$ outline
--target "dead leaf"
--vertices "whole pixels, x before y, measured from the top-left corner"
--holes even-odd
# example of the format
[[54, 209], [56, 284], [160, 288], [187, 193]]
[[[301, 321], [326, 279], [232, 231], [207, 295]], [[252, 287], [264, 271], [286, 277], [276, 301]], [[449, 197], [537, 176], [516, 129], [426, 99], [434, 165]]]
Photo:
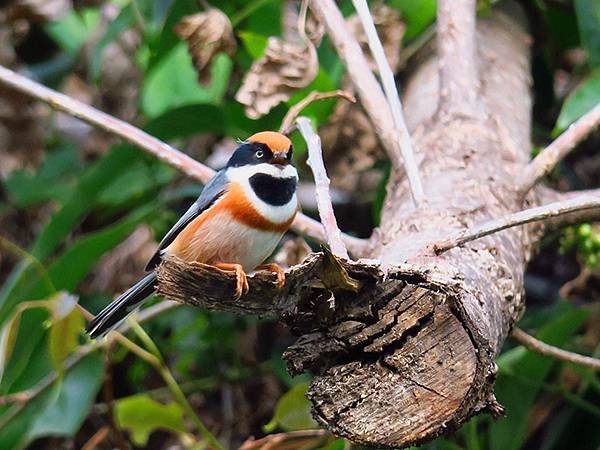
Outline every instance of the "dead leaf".
[[289, 99], [296, 91], [305, 87], [313, 81], [318, 71], [318, 63], [316, 50], [313, 44], [309, 42], [305, 45], [292, 43], [272, 36], [268, 41], [267, 47], [263, 56], [253, 64], [249, 72], [245, 76], [241, 87], [236, 96], [236, 100], [246, 106], [246, 114], [251, 118], [256, 119], [268, 113], [274, 106]]
[[[385, 54], [393, 72], [398, 71], [400, 51], [402, 46], [402, 40], [406, 28], [398, 11], [384, 4], [380, 3], [371, 8], [371, 14], [379, 37], [383, 45]], [[346, 21], [349, 28], [358, 41], [369, 63], [370, 68], [377, 73], [377, 67], [371, 55], [368, 44], [368, 41], [358, 15], [352, 15]]]
[[193, 62], [198, 72], [200, 82], [207, 84], [210, 80], [210, 63], [217, 54], [224, 53], [232, 58], [237, 49], [237, 45], [229, 18], [221, 11], [215, 8], [212, 8], [204, 12], [184, 17], [174, 28], [176, 34], [187, 42], [189, 52], [192, 57]]

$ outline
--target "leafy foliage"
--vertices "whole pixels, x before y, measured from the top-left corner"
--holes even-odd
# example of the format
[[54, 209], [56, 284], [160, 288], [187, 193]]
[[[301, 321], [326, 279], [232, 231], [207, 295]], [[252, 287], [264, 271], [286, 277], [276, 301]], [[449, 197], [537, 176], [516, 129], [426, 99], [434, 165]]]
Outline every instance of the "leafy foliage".
[[[202, 189], [128, 144], [117, 143], [53, 114], [36, 117], [46, 125], [44, 157], [39, 167], [2, 172], [0, 199], [1, 248], [0, 275], [0, 449], [82, 447], [101, 425], [116, 426], [138, 447], [166, 448], [167, 444], [200, 449], [207, 441], [203, 423], [233, 446], [254, 435], [316, 428], [305, 393], [311, 376], [289, 379], [280, 355], [291, 339], [288, 332], [272, 322], [182, 308], [165, 313], [143, 327], [153, 340], [138, 331], [127, 335], [130, 340], [92, 346], [83, 334], [84, 315], [79, 307], [96, 312], [141, 272], [144, 245], [129, 242], [135, 230], [146, 226], [159, 238]], [[39, 15], [2, 27], [27, 25], [28, 30], [14, 46], [19, 65], [35, 78], [131, 120], [159, 138], [170, 141], [196, 158], [205, 159], [213, 149], [263, 129], [277, 129], [286, 111], [313, 90], [326, 91], [347, 87], [343, 65], [325, 38], [317, 47], [318, 67], [304, 88], [288, 91], [282, 102], [254, 120], [234, 98], [251, 66], [264, 56], [270, 37], [287, 38], [284, 0], [225, 0], [211, 3], [229, 18], [238, 49], [215, 53], [205, 65], [207, 82], [201, 84], [187, 45], [174, 31], [177, 24], [200, 10], [195, 0], [123, 1], [85, 2], [48, 20]], [[576, 435], [579, 449], [594, 449], [600, 444], [599, 375], [531, 353], [510, 343], [500, 357], [496, 393], [508, 416], [495, 422], [483, 415], [472, 419], [451, 438], [439, 438], [422, 449], [510, 450], [524, 448], [571, 449]], [[600, 5], [597, 0], [523, 2], [534, 29], [535, 142], [541, 146], [600, 102]], [[596, 292], [592, 285], [581, 303], [553, 302], [529, 306], [522, 323], [544, 341], [572, 350], [598, 355]], [[551, 244], [553, 266], [537, 261], [545, 269], [544, 285], [553, 286], [583, 260], [592, 271], [600, 258], [598, 232], [589, 224], [568, 229], [560, 242], [567, 255], [558, 257], [556, 239]], [[377, 154], [374, 163], [360, 173], [375, 181], [366, 193], [359, 187], [347, 193], [359, 213], [341, 215], [342, 228], [369, 228], [379, 220], [390, 164]], [[417, 45], [435, 20], [435, 0], [389, 0], [387, 4], [400, 12], [405, 23], [404, 45]], [[302, 112], [319, 125], [329, 124], [337, 109], [337, 99], [312, 104]], [[336, 150], [327, 161], [335, 180], [348, 177], [345, 155]], [[291, 135], [301, 171], [305, 146], [296, 134]], [[569, 162], [556, 176], [564, 184], [576, 177]], [[330, 438], [322, 449], [349, 448], [344, 440]], [[112, 448], [118, 444], [113, 431], [100, 448]], [[576, 155], [583, 161], [598, 161], [596, 151]], [[353, 10], [350, 0], [338, 2], [347, 15]], [[496, 6], [491, 2], [479, 2], [484, 15]], [[104, 266], [114, 277], [99, 283]], [[365, 215], [360, 207], [369, 198]]]

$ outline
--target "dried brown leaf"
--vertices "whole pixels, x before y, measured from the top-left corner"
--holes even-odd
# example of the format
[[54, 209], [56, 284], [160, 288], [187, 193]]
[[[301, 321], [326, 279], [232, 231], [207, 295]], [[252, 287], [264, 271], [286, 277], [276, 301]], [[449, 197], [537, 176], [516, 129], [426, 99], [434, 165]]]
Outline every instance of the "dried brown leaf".
[[249, 117], [256, 119], [268, 113], [274, 106], [289, 99], [296, 91], [305, 87], [313, 81], [318, 71], [318, 62], [315, 47], [309, 42], [307, 46], [284, 41], [278, 38], [270, 37], [267, 47], [263, 56], [253, 64], [249, 72], [245, 76], [241, 87], [236, 96], [236, 100], [246, 106], [246, 112]]
[[192, 57], [193, 62], [198, 72], [200, 82], [207, 83], [210, 81], [210, 63], [217, 54], [221, 53], [225, 53], [231, 57], [234, 55], [237, 49], [237, 45], [229, 19], [222, 11], [212, 8], [204, 12], [184, 17], [174, 28], [175, 33], [187, 42], [189, 52]]

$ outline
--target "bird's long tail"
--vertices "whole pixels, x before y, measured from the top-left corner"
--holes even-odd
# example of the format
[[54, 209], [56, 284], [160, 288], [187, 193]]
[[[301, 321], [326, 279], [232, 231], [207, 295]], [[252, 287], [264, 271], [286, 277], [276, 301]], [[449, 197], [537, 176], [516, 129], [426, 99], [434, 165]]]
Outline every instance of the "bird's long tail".
[[89, 324], [87, 328], [87, 332], [92, 339], [100, 338], [119, 325], [119, 323], [123, 320], [147, 299], [154, 291], [157, 283], [156, 274], [152, 271], [112, 302], [97, 315]]

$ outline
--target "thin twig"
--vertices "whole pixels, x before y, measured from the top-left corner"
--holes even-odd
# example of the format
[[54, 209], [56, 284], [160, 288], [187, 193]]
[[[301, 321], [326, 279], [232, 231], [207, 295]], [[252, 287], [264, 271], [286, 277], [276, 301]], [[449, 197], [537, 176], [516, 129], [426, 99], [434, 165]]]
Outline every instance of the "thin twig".
[[371, 52], [378, 67], [381, 80], [387, 101], [389, 105], [394, 122], [399, 146], [402, 155], [411, 193], [415, 206], [419, 207], [424, 198], [424, 194], [422, 185], [409, 132], [405, 122], [402, 106], [393, 73], [390, 67], [381, 42], [379, 38], [369, 9], [366, 0], [352, 0], [366, 34]]
[[302, 448], [306, 448], [306, 440], [322, 439], [331, 436], [330, 431], [319, 429], [314, 430], [301, 430], [268, 435], [258, 440], [250, 439], [246, 440], [238, 450], [274, 450], [286, 442], [300, 440], [302, 441]]
[[482, 112], [482, 105], [478, 94], [480, 83], [476, 44], [476, 0], [439, 0], [437, 4], [437, 45], [439, 60], [440, 86], [440, 111], [445, 114], [456, 114], [474, 116]]
[[545, 343], [535, 338], [519, 328], [514, 328], [511, 335], [515, 340], [531, 351], [563, 361], [580, 365], [591, 369], [595, 371], [600, 371], [600, 359], [595, 358], [582, 355], [561, 349]]
[[575, 122], [556, 139], [539, 153], [527, 166], [517, 182], [518, 190], [521, 194], [525, 194], [537, 183], [545, 176], [550, 173], [557, 164], [580, 142], [592, 131], [600, 125], [600, 103]]
[[349, 77], [360, 99], [362, 105], [369, 118], [391, 161], [395, 171], [399, 174], [404, 170], [394, 122], [384, 94], [380, 86], [371, 70], [359, 44], [356, 39], [350, 32], [342, 14], [334, 0], [311, 0], [310, 7], [320, 22], [323, 23], [340, 58], [344, 62]]
[[327, 175], [323, 160], [320, 138], [314, 131], [309, 119], [305, 117], [299, 117], [296, 121], [299, 130], [306, 142], [308, 147], [308, 158], [307, 162], [313, 173], [315, 184], [315, 191], [318, 209], [319, 213], [331, 251], [337, 256], [349, 259], [347, 250], [341, 238], [341, 232], [337, 224], [329, 192], [330, 181]]
[[315, 101], [337, 97], [343, 98], [355, 104], [356, 100], [355, 97], [349, 92], [342, 90], [335, 90], [337, 91], [323, 92], [313, 91], [300, 101], [291, 107], [283, 118], [279, 131], [284, 134], [289, 134], [292, 130], [294, 122], [303, 109]]
[[458, 233], [433, 245], [435, 253], [440, 254], [450, 249], [508, 228], [536, 221], [543, 221], [567, 214], [589, 210], [600, 209], [600, 196], [582, 195], [565, 201], [556, 202], [518, 212], [496, 219], [479, 224]]
[[[0, 66], [0, 83], [46, 103], [54, 109], [61, 111], [108, 132], [136, 146], [203, 183], [207, 182], [216, 174], [213, 170], [158, 139], [132, 125], [58, 92], [48, 88], [15, 72]], [[298, 214], [292, 226], [295, 231], [323, 243], [325, 239], [323, 227], [316, 221], [302, 214]], [[344, 235], [347, 245], [357, 254], [363, 252], [366, 246], [365, 240]]]
[[[92, 436], [84, 445], [80, 450], [94, 450], [105, 440], [108, 435], [109, 431], [109, 427], [103, 426], [95, 433]], [[123, 447], [126, 448], [128, 447]]]

